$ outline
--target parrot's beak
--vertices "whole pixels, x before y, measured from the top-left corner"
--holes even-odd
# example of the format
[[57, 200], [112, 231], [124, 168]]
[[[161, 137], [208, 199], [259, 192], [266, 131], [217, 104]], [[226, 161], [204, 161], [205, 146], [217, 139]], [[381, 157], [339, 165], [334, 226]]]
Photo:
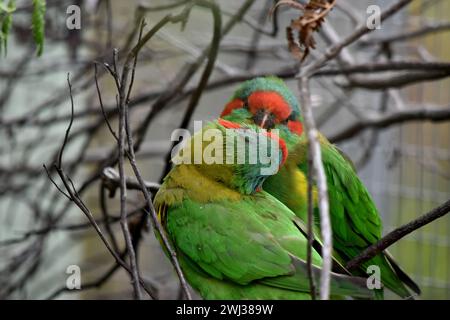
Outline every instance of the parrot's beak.
[[263, 117], [260, 124], [260, 127], [264, 129], [268, 119], [269, 119], [269, 115], [268, 113], [264, 113]]
[[274, 116], [271, 112], [261, 109], [254, 115], [253, 119], [254, 123], [264, 129], [270, 130], [274, 127], [275, 123], [274, 120]]

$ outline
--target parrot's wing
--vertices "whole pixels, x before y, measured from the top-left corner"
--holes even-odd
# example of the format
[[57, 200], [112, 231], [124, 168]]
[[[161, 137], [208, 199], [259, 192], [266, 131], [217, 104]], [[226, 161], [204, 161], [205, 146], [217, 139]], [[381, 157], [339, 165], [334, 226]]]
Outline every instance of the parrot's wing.
[[341, 149], [335, 145], [333, 145], [334, 149], [341, 155], [352, 168], [355, 174], [357, 173], [357, 170], [353, 162], [349, 156]]
[[[273, 287], [283, 288], [289, 290], [306, 292], [310, 290], [305, 259], [306, 247], [306, 239], [296, 228], [291, 219], [294, 214], [274, 198], [268, 195], [255, 200], [249, 197], [241, 201], [199, 204], [191, 200], [184, 199], [181, 204], [168, 208], [166, 228], [177, 248], [204, 271], [211, 276], [220, 279], [227, 279], [242, 285], [257, 281]], [[373, 293], [367, 289], [365, 279], [331, 273], [331, 292], [335, 295], [350, 295], [362, 297], [372, 297]], [[313, 251], [313, 263], [317, 265], [322, 263], [318, 253]], [[313, 273], [315, 278], [320, 277], [320, 268], [316, 266]], [[271, 228], [277, 226], [276, 230]]]
[[322, 145], [322, 155], [323, 163], [327, 178], [330, 207], [330, 217], [332, 221], [334, 238], [339, 240], [337, 244], [341, 244], [344, 248], [347, 246], [355, 246], [364, 248], [380, 239], [381, 237], [381, 221], [376, 208], [370, 196], [365, 187], [355, 172], [351, 163], [345, 158], [341, 154], [333, 145]]
[[170, 207], [166, 216], [166, 228], [176, 246], [181, 251], [210, 275], [220, 279], [226, 278], [243, 285], [258, 279], [283, 275], [288, 275], [295, 272], [288, 252], [282, 248], [270, 231], [258, 218], [248, 201], [238, 201], [226, 203], [205, 203], [201, 204], [185, 198], [179, 205]]
[[[364, 185], [357, 175], [350, 159], [341, 151], [331, 144], [322, 143], [322, 157], [327, 179], [331, 220], [333, 227], [334, 248], [349, 261], [370, 245], [378, 241], [381, 237], [382, 225], [378, 211], [372, 199]], [[362, 265], [363, 272], [370, 265], [376, 265], [380, 267], [382, 282], [390, 289], [403, 297], [411, 296], [404, 284], [409, 285], [416, 293], [418, 288], [409, 277], [404, 277], [404, 273], [397, 270], [395, 263], [391, 263], [384, 254], [380, 254]]]
[[[378, 212], [368, 192], [356, 173], [353, 164], [348, 156], [331, 144], [322, 135], [320, 137], [322, 161], [327, 179], [330, 213], [330, 218], [332, 223], [335, 246], [341, 247], [354, 246], [358, 249], [364, 248], [380, 239], [382, 226]], [[308, 170], [306, 158], [307, 150], [307, 140], [303, 139], [297, 146], [293, 154], [300, 154], [297, 164], [298, 168], [306, 175]], [[316, 217], [319, 218], [316, 211]]]

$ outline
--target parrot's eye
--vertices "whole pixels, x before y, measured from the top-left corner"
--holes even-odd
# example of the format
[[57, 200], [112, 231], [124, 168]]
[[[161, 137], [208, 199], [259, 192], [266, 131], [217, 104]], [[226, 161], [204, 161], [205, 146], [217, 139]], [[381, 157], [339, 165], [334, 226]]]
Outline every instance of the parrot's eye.
[[287, 125], [289, 121], [295, 121], [295, 117], [296, 118], [294, 113], [292, 111], [288, 117], [281, 121], [280, 120], [280, 124]]
[[295, 112], [291, 112], [291, 113], [287, 119], [285, 120], [288, 121], [295, 121], [296, 119], [296, 117], [294, 113]]

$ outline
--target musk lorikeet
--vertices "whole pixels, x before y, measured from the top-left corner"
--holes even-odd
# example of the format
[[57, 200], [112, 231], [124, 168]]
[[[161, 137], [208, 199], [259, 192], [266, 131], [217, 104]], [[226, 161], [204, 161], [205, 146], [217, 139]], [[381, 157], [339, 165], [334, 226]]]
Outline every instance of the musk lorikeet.
[[[285, 160], [288, 152], [284, 141], [272, 132], [258, 132], [250, 128], [240, 129], [240, 125], [221, 119], [209, 124], [190, 139], [173, 160], [176, 164], [168, 174], [155, 197], [154, 204], [159, 218], [177, 253], [181, 267], [189, 283], [204, 299], [311, 299], [306, 260], [307, 244], [302, 221], [288, 208], [274, 197], [259, 188], [267, 177], [263, 170], [275, 164], [275, 170], [271, 174], [276, 173]], [[373, 291], [367, 289], [365, 278], [332, 273], [330, 290], [333, 297], [340, 298], [347, 296], [373, 298]], [[313, 274], [317, 284], [320, 278], [321, 255], [314, 249], [312, 255]], [[262, 161], [260, 151], [265, 148], [271, 162]], [[197, 152], [203, 153], [203, 161], [195, 163], [194, 158]], [[222, 163], [206, 158], [208, 154], [223, 159]], [[261, 136], [278, 146], [268, 148], [269, 142], [262, 144]], [[247, 161], [236, 161], [240, 153], [244, 153]], [[250, 159], [256, 151], [257, 161], [252, 163]]]
[[[279, 173], [268, 178], [262, 188], [277, 198], [292, 210], [297, 216], [306, 221], [307, 214], [307, 136], [303, 134], [302, 117], [297, 99], [281, 79], [269, 76], [256, 78], [245, 82], [238, 88], [231, 99], [225, 107], [221, 115], [225, 119], [243, 124], [252, 123], [268, 130], [279, 129], [281, 138], [286, 141], [289, 152], [289, 156], [284, 166], [280, 169]], [[323, 165], [326, 173], [329, 197], [330, 215], [333, 237], [333, 248], [343, 264], [355, 257], [367, 247], [381, 239], [382, 223], [377, 209], [367, 190], [359, 178], [351, 161], [347, 156], [320, 134], [319, 139], [321, 148]], [[420, 295], [420, 288], [399, 267], [388, 252], [384, 251], [365, 263], [357, 270], [351, 271], [356, 275], [367, 275], [367, 268], [371, 265], [377, 265], [380, 269], [382, 284], [403, 298], [408, 298], [412, 296], [408, 288]], [[315, 211], [315, 227], [320, 227], [318, 210], [316, 206]], [[377, 298], [383, 298], [383, 290], [377, 290]]]

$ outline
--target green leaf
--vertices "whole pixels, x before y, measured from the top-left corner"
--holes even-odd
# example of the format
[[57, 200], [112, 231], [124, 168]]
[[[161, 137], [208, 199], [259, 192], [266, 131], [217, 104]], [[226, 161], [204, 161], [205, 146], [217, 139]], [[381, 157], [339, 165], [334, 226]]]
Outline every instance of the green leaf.
[[3, 49], [1, 48], [4, 48], [5, 56], [7, 55], [7, 46], [8, 36], [10, 32], [12, 24], [12, 14], [15, 10], [15, 0], [10, 0], [5, 11], [4, 8], [5, 4], [4, 3], [0, 3], [2, 7], [1, 8], [5, 13], [5, 15], [1, 21], [0, 26], [1, 24], [0, 30], [1, 28], [0, 35], [0, 54]]
[[16, 7], [15, 6], [15, 0], [10, 0], [7, 6], [4, 2], [0, 2], [0, 13], [5, 13], [9, 14], [15, 11]]
[[45, 20], [46, 4], [46, 0], [33, 0], [32, 26], [33, 36], [35, 42], [37, 46], [37, 55], [40, 57], [43, 51], [44, 41]]

